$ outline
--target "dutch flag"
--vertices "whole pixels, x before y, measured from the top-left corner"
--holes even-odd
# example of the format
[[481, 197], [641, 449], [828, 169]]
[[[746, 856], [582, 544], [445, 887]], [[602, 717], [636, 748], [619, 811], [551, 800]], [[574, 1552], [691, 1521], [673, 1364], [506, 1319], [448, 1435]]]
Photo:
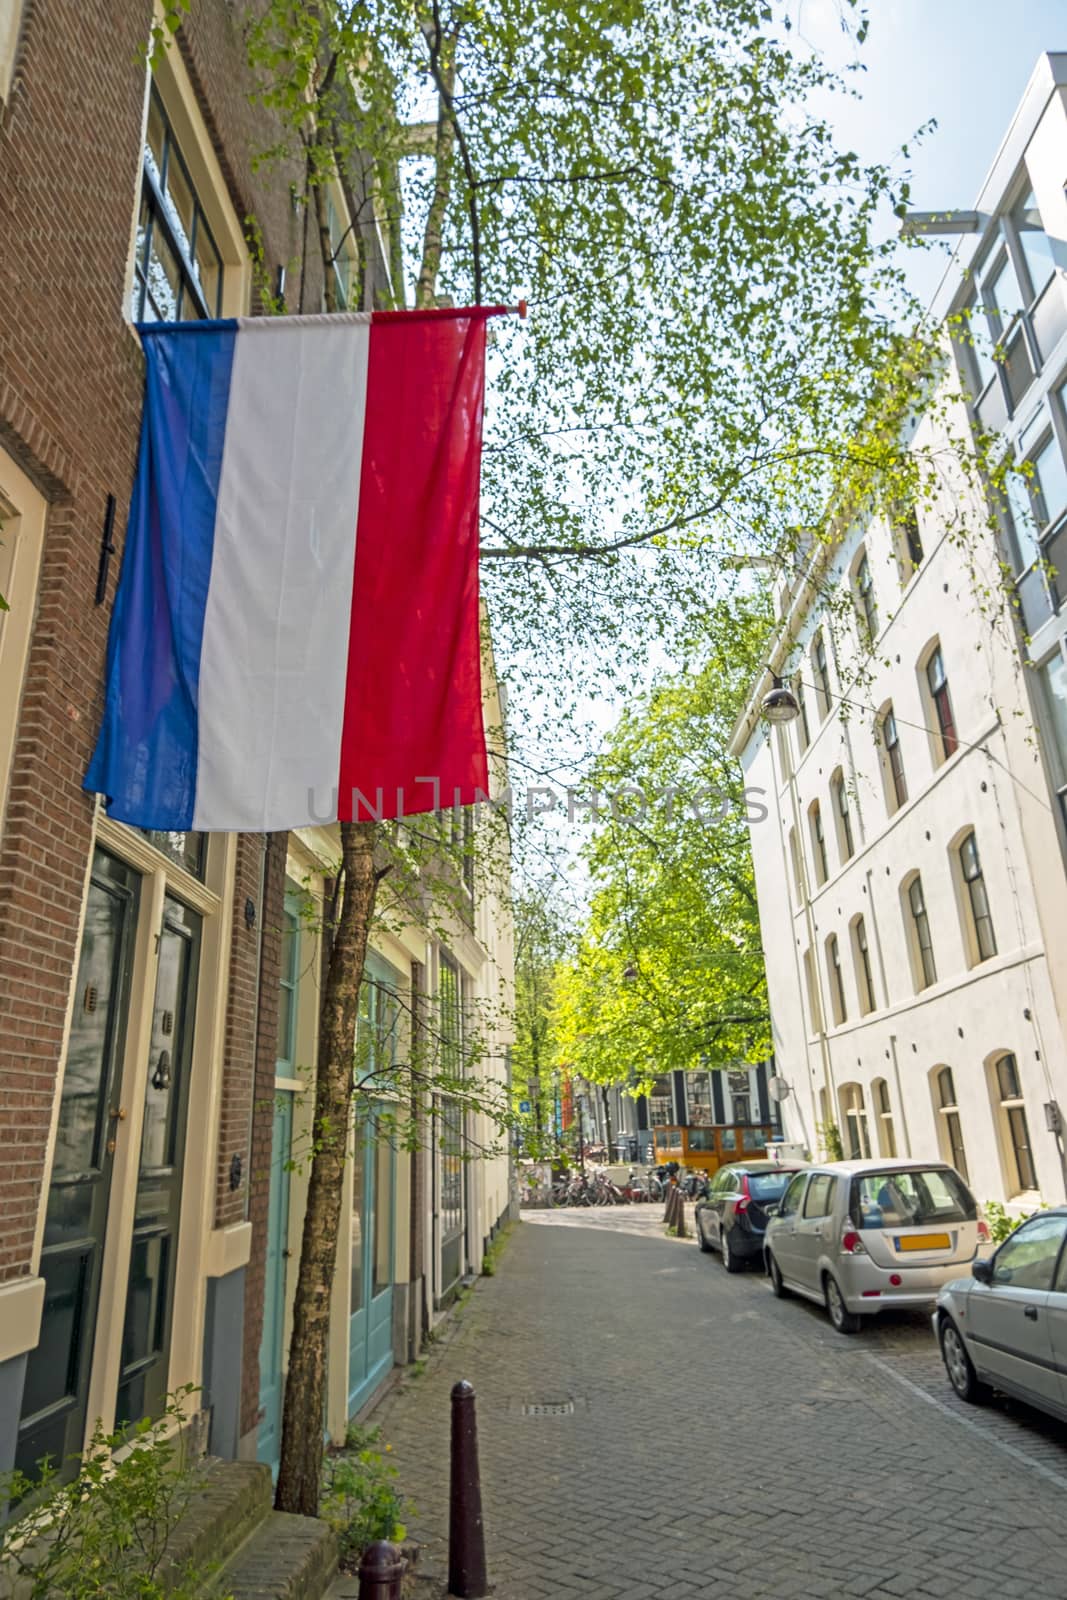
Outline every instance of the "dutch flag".
[[140, 327], [146, 359], [145, 407], [123, 564], [109, 638], [104, 715], [84, 787], [105, 795], [110, 816], [147, 829], [265, 832], [373, 814], [390, 817], [472, 802], [486, 789], [478, 588], [479, 486], [486, 318], [501, 307], [470, 310], [282, 317]]

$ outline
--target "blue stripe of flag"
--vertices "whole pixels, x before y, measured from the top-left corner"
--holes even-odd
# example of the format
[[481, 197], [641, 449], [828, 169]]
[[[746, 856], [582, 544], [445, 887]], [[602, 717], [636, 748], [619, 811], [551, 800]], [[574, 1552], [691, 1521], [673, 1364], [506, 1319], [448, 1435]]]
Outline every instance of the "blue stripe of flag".
[[145, 399], [138, 459], [122, 565], [108, 645], [105, 709], [99, 737], [83, 786], [106, 796], [108, 815], [143, 828], [177, 831], [191, 830], [196, 796], [200, 660], [237, 325], [234, 320], [190, 328], [156, 325], [142, 329], [146, 366]]

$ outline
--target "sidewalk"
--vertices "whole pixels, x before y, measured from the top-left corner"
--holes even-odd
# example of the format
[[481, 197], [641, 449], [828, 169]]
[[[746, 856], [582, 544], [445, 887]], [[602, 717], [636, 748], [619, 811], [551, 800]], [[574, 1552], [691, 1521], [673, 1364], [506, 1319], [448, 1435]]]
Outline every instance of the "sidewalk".
[[[1006, 1453], [899, 1381], [871, 1339], [836, 1336], [816, 1309], [795, 1301], [774, 1302], [758, 1274], [731, 1277], [692, 1243], [665, 1239], [659, 1206], [617, 1212], [528, 1214], [502, 1252], [496, 1277], [481, 1281], [419, 1376], [405, 1380], [375, 1413], [415, 1511], [410, 1532], [420, 1544], [420, 1595], [443, 1594], [447, 1563], [449, 1392], [465, 1377], [476, 1386], [489, 1573], [494, 1600], [788, 1600], [968, 1595], [968, 1600], [1067, 1594], [1061, 1535], [1067, 1478]], [[523, 1405], [573, 1404], [565, 1415], [524, 1415]]]

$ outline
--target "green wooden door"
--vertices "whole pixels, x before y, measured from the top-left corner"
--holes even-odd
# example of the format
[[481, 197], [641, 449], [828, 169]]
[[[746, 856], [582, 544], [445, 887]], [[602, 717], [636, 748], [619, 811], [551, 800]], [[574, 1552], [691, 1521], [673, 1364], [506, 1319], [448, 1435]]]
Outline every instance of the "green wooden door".
[[273, 1124], [266, 1250], [263, 1325], [259, 1357], [259, 1404], [261, 1414], [257, 1442], [257, 1457], [276, 1473], [280, 1455], [282, 1410], [284, 1393], [283, 1377], [290, 1190], [289, 1162], [291, 1149], [293, 1095], [287, 1091], [277, 1096]]
[[393, 1365], [392, 1326], [394, 1259], [395, 1153], [388, 1137], [380, 1138], [378, 1116], [373, 1112], [356, 1124], [354, 1161], [350, 1296], [348, 1414], [356, 1413]]

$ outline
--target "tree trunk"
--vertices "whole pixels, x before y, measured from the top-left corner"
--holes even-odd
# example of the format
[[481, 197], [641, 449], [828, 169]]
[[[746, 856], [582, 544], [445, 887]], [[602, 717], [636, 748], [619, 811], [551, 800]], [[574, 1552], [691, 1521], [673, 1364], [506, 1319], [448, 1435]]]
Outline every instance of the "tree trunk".
[[[432, 307], [435, 301], [436, 285], [443, 245], [443, 233], [451, 192], [451, 180], [455, 141], [455, 124], [448, 111], [445, 94], [439, 94], [434, 163], [435, 167], [435, 185], [425, 224], [421, 264], [416, 286], [415, 299], [417, 307]], [[454, 86], [454, 59], [451, 50], [443, 60], [440, 53], [442, 45], [438, 39], [436, 57], [441, 80], [449, 95]]]
[[378, 880], [374, 860], [375, 826], [371, 823], [341, 823], [343, 887], [339, 917], [329, 959], [319, 1031], [311, 1164], [294, 1307], [289, 1366], [284, 1401], [281, 1458], [275, 1503], [278, 1510], [317, 1516], [321, 1479], [330, 1310], [352, 1114], [356, 1024], [363, 969]]

